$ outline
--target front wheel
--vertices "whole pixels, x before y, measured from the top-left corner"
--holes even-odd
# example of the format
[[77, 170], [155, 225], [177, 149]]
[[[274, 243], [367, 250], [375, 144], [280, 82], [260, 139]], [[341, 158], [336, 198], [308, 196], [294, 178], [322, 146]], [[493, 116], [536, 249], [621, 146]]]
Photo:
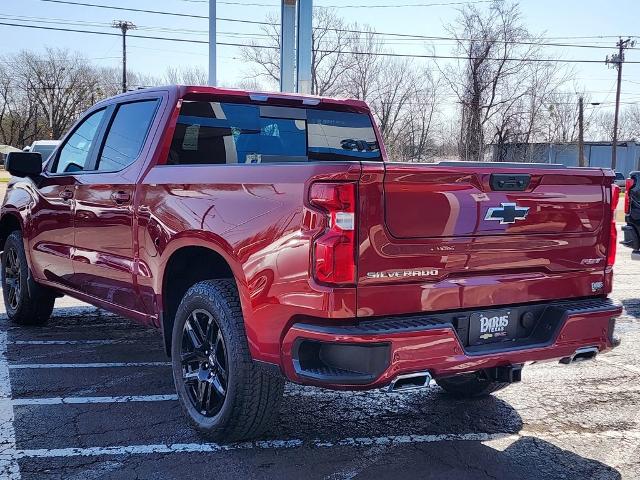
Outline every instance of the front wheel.
[[172, 365], [174, 381], [181, 405], [191, 424], [208, 438], [215, 441], [239, 441], [257, 436], [264, 432], [277, 413], [284, 388], [284, 380], [265, 371], [254, 362], [250, 356], [239, 299], [234, 282], [230, 280], [210, 280], [195, 284], [186, 293], [177, 311], [172, 334]]
[[1, 272], [1, 277], [4, 300], [8, 318], [15, 323], [23, 325], [41, 325], [46, 323], [53, 311], [55, 299], [55, 292], [48, 288], [37, 284], [31, 279], [24, 248], [23, 238], [20, 231], [13, 231], [6, 240], [1, 260], [2, 265]]
[[491, 394], [507, 387], [509, 383], [498, 382], [488, 379], [480, 372], [472, 372], [474, 373], [463, 374], [451, 377], [436, 379], [436, 383], [447, 393], [455, 397], [462, 398], [474, 398], [487, 396]]

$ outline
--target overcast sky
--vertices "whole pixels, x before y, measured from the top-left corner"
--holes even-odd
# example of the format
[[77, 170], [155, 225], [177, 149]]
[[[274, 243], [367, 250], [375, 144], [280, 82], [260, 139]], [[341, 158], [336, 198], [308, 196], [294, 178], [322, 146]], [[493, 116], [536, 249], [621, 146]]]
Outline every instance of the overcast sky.
[[[69, 22], [66, 28], [114, 31], [108, 27], [114, 19], [130, 20], [139, 27], [137, 34], [207, 40], [207, 20], [163, 15], [126, 12], [46, 2], [41, 0], [0, 0], [0, 23], [32, 23], [38, 19], [38, 24], [64, 28], [62, 21]], [[522, 0], [520, 4], [523, 20], [531, 32], [551, 37], [566, 37], [628, 35], [640, 35], [640, 0], [618, 0], [615, 4], [602, 0]], [[378, 31], [431, 35], [446, 35], [444, 25], [454, 22], [457, 6], [415, 6], [391, 8], [377, 8], [385, 5], [448, 2], [453, 0], [317, 0], [313, 3], [318, 6], [337, 6], [336, 10], [346, 21], [370, 25]], [[79, 50], [95, 63], [105, 65], [120, 65], [120, 38], [85, 34], [37, 30], [0, 25], [0, 54], [9, 54], [21, 49], [41, 50], [48, 46]], [[132, 70], [160, 75], [170, 66], [207, 65], [207, 45], [136, 39], [129, 39], [128, 64]], [[602, 64], [574, 64], [575, 81], [590, 93], [592, 101], [611, 102], [615, 99], [615, 71]], [[70, 0], [79, 2], [204, 15], [208, 13], [207, 0]], [[218, 1], [218, 17], [252, 20], [263, 20], [268, 13], [279, 14], [279, 4], [276, 0]], [[553, 42], [611, 45], [611, 49], [569, 48], [548, 47], [548, 55], [568, 59], [584, 59], [601, 60], [614, 51], [615, 38], [558, 39]], [[219, 46], [218, 78], [221, 84], [232, 85], [245, 74], [245, 69], [238, 59], [238, 47]], [[426, 44], [421, 41], [408, 41], [386, 37], [387, 48], [397, 53], [427, 53], [429, 48], [434, 48], [437, 54], [450, 54], [451, 44], [444, 41]], [[219, 21], [219, 42], [248, 42], [252, 37], [246, 35], [259, 33], [259, 26]], [[640, 64], [628, 64], [624, 66], [623, 102], [640, 102]], [[640, 62], [640, 49], [627, 52], [627, 60]]]

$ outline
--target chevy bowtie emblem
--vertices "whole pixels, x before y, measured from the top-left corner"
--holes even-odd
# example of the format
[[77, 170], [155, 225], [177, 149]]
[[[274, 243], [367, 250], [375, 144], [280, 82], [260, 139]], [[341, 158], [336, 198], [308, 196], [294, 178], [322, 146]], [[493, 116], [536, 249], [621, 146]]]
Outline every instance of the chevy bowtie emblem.
[[500, 224], [512, 224], [519, 220], [524, 220], [528, 213], [530, 207], [520, 207], [515, 203], [501, 203], [501, 207], [495, 207], [489, 208], [485, 217], [485, 220], [491, 220], [500, 221]]

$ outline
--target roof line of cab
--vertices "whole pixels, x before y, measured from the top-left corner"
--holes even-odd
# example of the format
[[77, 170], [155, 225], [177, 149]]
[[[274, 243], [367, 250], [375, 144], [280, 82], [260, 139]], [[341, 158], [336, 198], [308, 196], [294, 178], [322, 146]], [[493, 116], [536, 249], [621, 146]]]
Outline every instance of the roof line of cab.
[[159, 91], [173, 91], [180, 99], [194, 95], [214, 95], [223, 97], [249, 100], [255, 102], [286, 104], [290, 106], [314, 106], [323, 105], [369, 114], [370, 110], [365, 101], [354, 99], [342, 99], [292, 93], [269, 92], [253, 91], [207, 86], [181, 85], [156, 86], [129, 91], [99, 102], [111, 101], [115, 99], [124, 98], [138, 94]]

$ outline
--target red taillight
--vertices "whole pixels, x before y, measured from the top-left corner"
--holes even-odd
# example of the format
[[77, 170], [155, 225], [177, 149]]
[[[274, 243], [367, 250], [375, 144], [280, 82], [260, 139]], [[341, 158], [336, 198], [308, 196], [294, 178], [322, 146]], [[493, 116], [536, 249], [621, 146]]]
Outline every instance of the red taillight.
[[630, 212], [630, 192], [634, 187], [635, 180], [632, 178], [627, 178], [625, 184], [625, 199], [624, 208], [625, 214], [629, 214]]
[[610, 237], [609, 242], [607, 262], [607, 266], [612, 267], [615, 262], [616, 253], [617, 249], [617, 240], [616, 217], [616, 211], [619, 200], [620, 194], [620, 188], [614, 184], [611, 189], [611, 216]]
[[309, 193], [309, 201], [311, 205], [319, 208], [327, 213], [327, 227], [321, 235], [315, 239], [313, 246], [314, 275], [317, 282], [332, 284], [354, 284], [356, 280], [355, 249], [356, 183], [316, 183], [311, 186]]

